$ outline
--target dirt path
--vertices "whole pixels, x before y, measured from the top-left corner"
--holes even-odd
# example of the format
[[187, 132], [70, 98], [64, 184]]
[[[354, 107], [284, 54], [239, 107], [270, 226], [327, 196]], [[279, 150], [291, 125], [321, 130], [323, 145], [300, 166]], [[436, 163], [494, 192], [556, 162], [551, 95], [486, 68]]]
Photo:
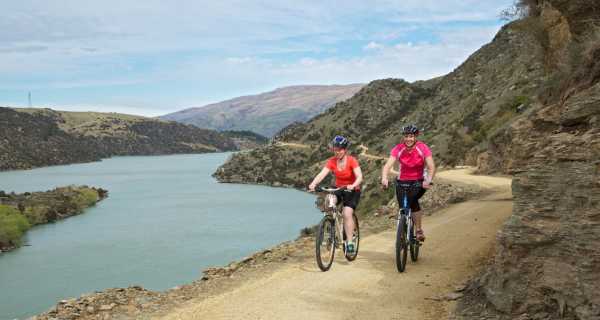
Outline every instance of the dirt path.
[[369, 148], [362, 144], [358, 146], [361, 150], [360, 156], [366, 157], [366, 158], [378, 160], [383, 159], [387, 159], [385, 158], [380, 156], [369, 154], [368, 151]]
[[510, 195], [510, 180], [503, 178], [468, 176], [468, 170], [455, 170], [439, 174], [445, 178], [473, 182], [499, 190], [483, 199], [457, 204], [424, 219], [427, 238], [418, 263], [408, 262], [405, 273], [396, 272], [394, 250], [394, 231], [388, 231], [362, 238], [358, 259], [350, 264], [338, 253], [331, 270], [327, 272], [319, 271], [313, 258], [307, 259], [299, 264], [287, 266], [257, 280], [251, 280], [226, 293], [190, 302], [166, 315], [162, 319], [409, 319], [445, 319], [454, 304], [440, 298], [453, 291], [456, 286], [465, 282], [488, 256], [494, 244], [497, 230], [511, 213], [513, 203], [506, 197]]
[[301, 148], [305, 149], [307, 148], [311, 148], [311, 146], [309, 145], [296, 143], [284, 142], [276, 142], [276, 145], [281, 146], [288, 147]]

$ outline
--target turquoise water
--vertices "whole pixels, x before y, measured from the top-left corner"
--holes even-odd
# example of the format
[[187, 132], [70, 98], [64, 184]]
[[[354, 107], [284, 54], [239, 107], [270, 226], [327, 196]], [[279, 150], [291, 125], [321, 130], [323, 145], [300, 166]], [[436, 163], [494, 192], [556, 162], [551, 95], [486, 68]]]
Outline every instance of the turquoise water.
[[230, 154], [215, 154], [133, 157], [119, 157], [92, 163], [50, 167], [26, 171], [0, 172], [0, 190], [20, 192], [46, 190], [71, 184], [97, 186], [109, 190], [109, 197], [80, 215], [51, 224], [36, 227], [28, 232], [24, 242], [31, 245], [0, 255], [0, 319], [20, 319], [46, 311], [60, 300], [107, 288], [140, 285], [151, 290], [163, 290], [197, 279], [205, 267], [225, 264], [261, 249], [297, 237], [302, 227], [318, 223], [319, 215], [314, 205], [314, 196], [295, 190], [248, 185], [219, 184], [210, 175]]

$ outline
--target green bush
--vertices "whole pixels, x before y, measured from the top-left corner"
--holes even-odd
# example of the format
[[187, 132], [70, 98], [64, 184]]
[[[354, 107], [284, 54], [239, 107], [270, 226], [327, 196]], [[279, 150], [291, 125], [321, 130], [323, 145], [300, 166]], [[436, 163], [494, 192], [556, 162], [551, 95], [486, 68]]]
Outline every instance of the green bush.
[[47, 214], [50, 210], [50, 206], [39, 204], [34, 205], [26, 206], [23, 213], [28, 220], [31, 225], [35, 225], [49, 222], [48, 221]]
[[0, 244], [17, 244], [24, 232], [30, 228], [30, 225], [26, 218], [16, 209], [12, 207], [4, 205], [0, 205]]
[[83, 188], [85, 189], [77, 190], [78, 194], [73, 198], [73, 201], [76, 205], [79, 210], [81, 210], [87, 207], [94, 205], [99, 199], [98, 193], [95, 190], [87, 188]]

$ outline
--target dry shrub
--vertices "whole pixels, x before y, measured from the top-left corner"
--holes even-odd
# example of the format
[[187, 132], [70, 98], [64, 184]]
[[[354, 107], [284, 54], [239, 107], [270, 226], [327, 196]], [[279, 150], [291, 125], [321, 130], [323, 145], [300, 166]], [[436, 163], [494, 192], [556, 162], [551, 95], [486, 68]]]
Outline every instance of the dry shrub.
[[558, 92], [560, 92], [560, 101], [564, 102], [574, 93], [590, 88], [600, 81], [600, 27], [595, 27], [594, 32], [590, 32], [582, 42], [572, 48], [572, 53], [571, 58], [567, 67], [568, 74], [564, 71], [559, 73], [564, 75], [560, 84]]
[[538, 0], [515, 0], [513, 4], [509, 7], [501, 11], [500, 18], [504, 20], [508, 20], [521, 19], [533, 16], [537, 16], [540, 13]]

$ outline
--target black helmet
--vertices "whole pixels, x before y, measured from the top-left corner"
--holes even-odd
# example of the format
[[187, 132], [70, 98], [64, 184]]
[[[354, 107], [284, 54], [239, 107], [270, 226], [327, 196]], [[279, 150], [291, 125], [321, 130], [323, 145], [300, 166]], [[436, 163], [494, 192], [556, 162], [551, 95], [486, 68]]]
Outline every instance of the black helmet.
[[347, 149], [349, 145], [349, 140], [344, 137], [340, 135], [336, 135], [333, 139], [330, 144], [333, 147]]
[[408, 126], [403, 127], [403, 133], [404, 135], [411, 134], [418, 135], [420, 131], [415, 125], [411, 124], [407, 125]]

